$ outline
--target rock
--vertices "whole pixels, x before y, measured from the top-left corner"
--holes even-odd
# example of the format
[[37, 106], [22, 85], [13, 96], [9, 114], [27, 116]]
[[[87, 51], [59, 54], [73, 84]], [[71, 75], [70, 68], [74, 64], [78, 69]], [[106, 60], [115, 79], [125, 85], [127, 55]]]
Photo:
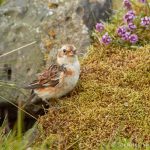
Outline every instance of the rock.
[[[74, 44], [77, 48], [79, 52], [79, 56], [80, 54], [82, 55], [86, 53], [87, 48], [90, 44], [90, 32], [95, 26], [96, 22], [100, 21], [100, 19], [104, 21], [108, 20], [109, 15], [110, 17], [111, 11], [111, 4], [112, 4], [111, 0], [75, 0], [77, 1], [71, 0], [63, 1], [63, 3], [59, 2], [55, 0], [49, 0], [50, 4], [52, 3], [56, 4], [57, 3], [59, 4], [56, 10], [54, 11], [53, 9], [53, 14], [50, 20], [45, 25], [45, 29], [44, 27], [45, 32], [49, 31], [49, 35], [47, 37], [48, 40], [50, 37], [49, 47], [43, 45], [48, 45], [46, 44], [42, 45], [43, 51], [45, 46], [46, 48], [45, 52], [46, 51], [50, 51], [47, 64], [49, 65], [50, 62], [55, 59], [57, 51], [54, 50], [58, 49], [62, 44], [63, 43], [69, 43]], [[55, 33], [54, 37], [50, 34], [51, 32]], [[51, 44], [53, 45], [51, 48]]]
[[[41, 5], [41, 9], [39, 9], [40, 6], [33, 2], [25, 0], [24, 1], [16, 0], [12, 0], [14, 1], [9, 1], [4, 4], [0, 9], [0, 38], [1, 36], [0, 43], [0, 54], [3, 54], [32, 42], [36, 40], [36, 43], [22, 49], [17, 52], [11, 54], [0, 58], [0, 69], [1, 67], [0, 74], [0, 80], [8, 81], [10, 84], [14, 83], [18, 86], [20, 86], [27, 82], [28, 82], [32, 81], [35, 75], [43, 65], [43, 55], [39, 47], [39, 41], [40, 37], [38, 33], [36, 32], [36, 28], [37, 28], [41, 27], [42, 23], [41, 18], [45, 19], [49, 10], [48, 8], [44, 9]], [[13, 89], [13, 90], [8, 87], [0, 86], [1, 90], [0, 95], [12, 101], [16, 101], [17, 98], [20, 94], [19, 90]], [[1, 99], [0, 98], [0, 102], [6, 102]], [[44, 11], [41, 10], [46, 10]]]
[[112, 0], [83, 0], [81, 1], [80, 1], [78, 6], [76, 10], [77, 14], [78, 14], [83, 17], [82, 18], [84, 23], [90, 30], [94, 28], [96, 23], [100, 21], [100, 20], [105, 21], [107, 21], [108, 20], [110, 15], [111, 15], [112, 5]]
[[16, 104], [22, 100], [24, 102], [28, 100], [31, 91], [24, 90], [20, 87], [34, 80], [37, 73], [41, 70], [44, 65], [44, 55], [40, 49], [40, 43], [41, 43], [40, 39], [41, 39], [40, 34], [42, 31], [43, 22], [47, 20], [48, 21], [50, 17], [49, 13], [50, 11], [47, 5], [46, 1], [42, 1], [42, 2], [34, 0], [33, 1], [27, 0], [13, 0], [11, 1], [6, 1], [0, 8], [0, 55], [4, 54], [18, 48], [30, 43], [34, 42], [34, 44], [21, 49], [9, 55], [0, 58], [0, 117], [1, 118], [0, 123], [1, 123], [5, 116], [4, 115], [5, 109], [8, 109], [10, 118], [16, 118], [16, 111], [13, 106], [10, 112], [10, 104], [8, 104], [12, 102]]

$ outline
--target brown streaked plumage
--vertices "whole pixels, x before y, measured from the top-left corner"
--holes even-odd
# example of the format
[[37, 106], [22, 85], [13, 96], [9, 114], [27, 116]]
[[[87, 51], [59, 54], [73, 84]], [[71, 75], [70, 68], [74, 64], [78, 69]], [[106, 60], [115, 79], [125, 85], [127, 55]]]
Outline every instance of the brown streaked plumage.
[[60, 73], [63, 73], [64, 72], [63, 67], [64, 66], [60, 66], [58, 65], [54, 64], [52, 65], [47, 69], [41, 73], [38, 77], [38, 79], [34, 81], [25, 88], [29, 89], [33, 89], [42, 88], [50, 86], [52, 87], [56, 86], [59, 82], [60, 78]]

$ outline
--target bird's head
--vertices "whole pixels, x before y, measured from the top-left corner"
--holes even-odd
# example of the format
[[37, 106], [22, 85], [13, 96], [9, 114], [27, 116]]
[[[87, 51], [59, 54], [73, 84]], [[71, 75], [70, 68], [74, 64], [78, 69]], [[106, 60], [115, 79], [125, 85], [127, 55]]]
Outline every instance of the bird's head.
[[57, 57], [57, 61], [59, 65], [67, 64], [71, 64], [78, 60], [78, 58], [76, 54], [76, 49], [74, 45], [72, 45], [66, 44], [68, 45], [63, 45], [58, 51]]

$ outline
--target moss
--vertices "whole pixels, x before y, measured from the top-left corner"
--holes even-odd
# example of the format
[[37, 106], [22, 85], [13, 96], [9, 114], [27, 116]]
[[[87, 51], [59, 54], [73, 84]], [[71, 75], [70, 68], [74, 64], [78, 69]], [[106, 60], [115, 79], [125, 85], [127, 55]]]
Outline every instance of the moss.
[[52, 145], [63, 149], [71, 147], [73, 149], [97, 149], [102, 142], [113, 142], [117, 137], [130, 138], [135, 143], [150, 143], [150, 117], [149, 119], [150, 111], [150, 62], [150, 45], [147, 45], [142, 48], [132, 50], [116, 47], [104, 47], [96, 44], [90, 47], [88, 55], [82, 60], [82, 73], [77, 87], [67, 96], [61, 99], [60, 100], [56, 107], [50, 108], [47, 114], [43, 116], [39, 119], [39, 124], [43, 127], [45, 136], [48, 137], [55, 136], [55, 141]]

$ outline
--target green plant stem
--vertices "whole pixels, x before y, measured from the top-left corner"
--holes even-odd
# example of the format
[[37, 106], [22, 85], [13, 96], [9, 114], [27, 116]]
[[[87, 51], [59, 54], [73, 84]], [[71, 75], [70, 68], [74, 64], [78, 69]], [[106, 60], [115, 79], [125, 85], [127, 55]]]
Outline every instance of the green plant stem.
[[148, 0], [146, 2], [146, 4], [148, 9], [149, 15], [150, 13], [150, 6]]
[[[23, 125], [24, 115], [22, 110], [18, 109], [18, 113], [17, 124], [17, 132], [18, 140], [21, 141], [22, 139]], [[22, 105], [21, 102], [20, 101], [18, 105], [21, 109]]]

